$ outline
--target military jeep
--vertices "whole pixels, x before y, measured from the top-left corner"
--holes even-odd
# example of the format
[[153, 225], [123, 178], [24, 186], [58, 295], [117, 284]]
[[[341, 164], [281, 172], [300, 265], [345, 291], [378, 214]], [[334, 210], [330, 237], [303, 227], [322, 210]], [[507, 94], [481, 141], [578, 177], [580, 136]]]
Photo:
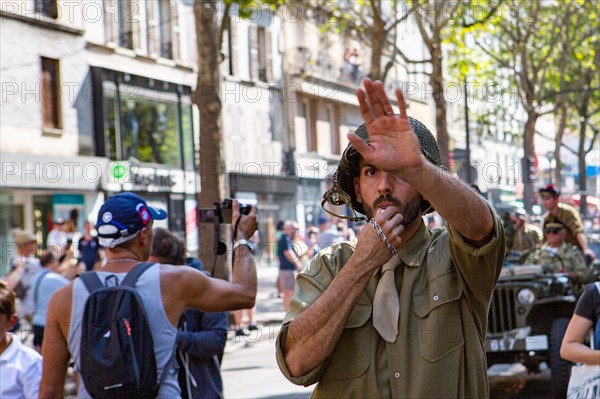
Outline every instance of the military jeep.
[[560, 349], [565, 331], [575, 308], [576, 302], [570, 278], [566, 275], [548, 272], [542, 265], [521, 265], [504, 267], [494, 292], [488, 316], [488, 331], [485, 344], [488, 366], [499, 363], [512, 363], [519, 362], [526, 366], [529, 372], [539, 372], [541, 363], [545, 362], [551, 370], [551, 392], [554, 397], [565, 397], [570, 375], [571, 364], [560, 357]]

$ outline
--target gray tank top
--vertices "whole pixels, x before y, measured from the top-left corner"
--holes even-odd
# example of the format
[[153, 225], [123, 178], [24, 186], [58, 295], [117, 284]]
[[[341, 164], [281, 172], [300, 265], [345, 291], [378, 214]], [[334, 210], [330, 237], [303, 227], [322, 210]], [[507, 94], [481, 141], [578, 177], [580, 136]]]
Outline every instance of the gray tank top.
[[[177, 362], [174, 361], [177, 329], [170, 323], [164, 310], [160, 286], [160, 264], [154, 264], [140, 278], [136, 285], [143, 302], [153, 340], [157, 367], [157, 374], [159, 378], [167, 365], [169, 366], [159, 391], [158, 398], [171, 399], [181, 397], [177, 376], [178, 372]], [[81, 321], [83, 317], [84, 309], [89, 294], [81, 279], [76, 279], [73, 288], [71, 322], [67, 340], [69, 352], [74, 360], [76, 369], [80, 370], [80, 364]], [[102, 282], [106, 284], [107, 278], [112, 275], [116, 276], [120, 285], [127, 273], [97, 272], [98, 276]], [[91, 398], [80, 378], [78, 398]], [[109, 286], [113, 278], [108, 279]]]

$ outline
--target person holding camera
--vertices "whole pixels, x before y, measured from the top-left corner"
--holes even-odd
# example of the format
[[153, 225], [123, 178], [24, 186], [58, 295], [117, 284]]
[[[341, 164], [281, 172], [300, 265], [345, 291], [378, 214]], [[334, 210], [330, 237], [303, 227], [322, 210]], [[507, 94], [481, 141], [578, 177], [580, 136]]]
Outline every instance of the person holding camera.
[[[396, 91], [400, 114], [395, 115], [382, 83], [364, 79], [366, 93], [360, 88], [357, 93], [364, 124], [348, 137], [350, 142], [333, 177], [333, 186], [324, 195], [323, 206], [347, 205], [354, 214], [352, 221], [365, 220], [355, 212], [367, 215], [368, 224], [363, 227], [359, 239], [336, 244], [322, 250], [296, 278], [296, 291], [282, 325], [276, 344], [278, 366], [285, 377], [293, 383], [306, 386], [317, 383], [311, 398], [412, 398], [489, 397], [484, 345], [487, 325], [487, 314], [494, 288], [502, 267], [505, 249], [503, 225], [488, 203], [471, 188], [445, 171], [434, 137], [422, 123], [407, 116], [404, 98], [400, 90]], [[429, 230], [421, 217], [434, 209], [448, 222], [444, 228]]]
[[[220, 366], [227, 338], [228, 319], [226, 312], [203, 312], [193, 309], [186, 309], [179, 322], [179, 329], [176, 340], [177, 344], [177, 361], [179, 365], [179, 374], [178, 378], [182, 393], [182, 399], [215, 399], [223, 397], [223, 385], [220, 370]], [[152, 251], [149, 261], [173, 265], [190, 265], [186, 257], [187, 249], [184, 241], [171, 232], [163, 228], [155, 228]], [[208, 275], [203, 269], [202, 262], [194, 258], [198, 263], [194, 266]]]
[[[144, 308], [148, 327], [151, 333], [156, 364], [156, 375], [161, 376], [158, 391], [159, 398], [181, 397], [174, 360], [178, 321], [186, 308], [195, 308], [207, 311], [221, 311], [252, 307], [255, 302], [257, 286], [256, 268], [253, 256], [247, 256], [250, 249], [243, 241], [250, 238], [258, 226], [255, 207], [251, 207], [249, 215], [241, 215], [238, 202], [233, 199], [232, 214], [238, 241], [235, 246], [232, 282], [210, 278], [201, 272], [192, 268], [160, 264], [153, 264], [138, 277], [135, 288]], [[107, 248], [107, 260], [105, 265], [94, 273], [103, 286], [122, 285], [127, 273], [150, 257], [153, 240], [153, 221], [167, 219], [167, 212], [149, 206], [143, 198], [133, 193], [125, 192], [109, 197], [99, 209], [96, 227], [101, 245]], [[82, 370], [82, 365], [91, 360], [83, 357], [82, 348], [89, 343], [82, 341], [83, 330], [82, 323], [84, 310], [89, 293], [82, 279], [78, 278], [56, 292], [50, 301], [46, 322], [46, 330], [52, 328], [55, 334], [45, 334], [42, 350], [44, 360], [40, 398], [62, 397], [69, 357], [73, 356], [76, 370]], [[77, 397], [90, 398], [85, 381], [81, 381]], [[104, 389], [118, 389], [118, 386], [108, 386]], [[90, 376], [97, 379], [111, 376]], [[110, 339], [108, 332], [103, 338]], [[128, 329], [127, 334], [136, 334]]]

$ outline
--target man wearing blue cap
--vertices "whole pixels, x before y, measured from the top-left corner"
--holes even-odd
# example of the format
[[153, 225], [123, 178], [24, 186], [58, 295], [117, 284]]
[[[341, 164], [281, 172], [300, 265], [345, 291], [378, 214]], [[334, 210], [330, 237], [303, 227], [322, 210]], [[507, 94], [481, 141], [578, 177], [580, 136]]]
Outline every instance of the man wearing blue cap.
[[[254, 257], [248, 255], [253, 252], [249, 239], [257, 229], [256, 207], [252, 207], [249, 215], [242, 215], [239, 211], [239, 203], [233, 199], [232, 220], [237, 220], [237, 241], [234, 246], [235, 256], [232, 282], [209, 278], [199, 271], [189, 267], [154, 264], [139, 277], [136, 288], [142, 300], [154, 342], [157, 375], [163, 375], [163, 370], [175, 364], [171, 361], [174, 351], [178, 320], [186, 308], [195, 308], [206, 311], [222, 311], [254, 307], [257, 284]], [[120, 193], [109, 198], [100, 209], [96, 226], [101, 245], [107, 248], [107, 263], [96, 273], [105, 286], [116, 280], [121, 284], [126, 274], [138, 264], [147, 260], [151, 252], [153, 238], [152, 221], [167, 219], [167, 212], [149, 206], [143, 198], [132, 193]], [[80, 349], [82, 329], [81, 323], [85, 305], [89, 293], [81, 279], [77, 279], [56, 292], [49, 304], [46, 323], [47, 332], [43, 345], [44, 369], [39, 397], [62, 397], [69, 358], [73, 357], [77, 370], [81, 367]], [[176, 372], [167, 372], [161, 382], [158, 397], [165, 398], [181, 397]], [[80, 383], [78, 397], [90, 397], [82, 383]]]

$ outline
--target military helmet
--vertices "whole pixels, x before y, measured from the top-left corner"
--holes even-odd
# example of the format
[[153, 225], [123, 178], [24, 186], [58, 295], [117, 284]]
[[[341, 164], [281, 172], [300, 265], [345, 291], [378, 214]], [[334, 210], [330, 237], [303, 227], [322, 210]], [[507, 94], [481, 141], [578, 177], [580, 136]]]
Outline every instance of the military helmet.
[[[354, 188], [354, 177], [359, 176], [359, 163], [360, 155], [351, 143], [349, 143], [342, 156], [338, 167], [333, 176], [333, 185], [323, 196], [322, 207], [328, 212], [325, 206], [326, 202], [332, 205], [347, 205], [352, 210], [364, 214], [364, 209], [361, 203], [357, 201]], [[427, 127], [414, 118], [408, 117], [413, 130], [417, 136], [423, 154], [430, 162], [444, 170], [445, 168], [441, 160], [438, 146], [434, 137]], [[355, 134], [368, 143], [370, 143], [368, 132], [365, 124], [363, 124], [356, 130]], [[424, 201], [421, 212], [428, 213], [434, 210], [428, 201]], [[363, 219], [355, 215], [351, 220], [358, 220]]]

